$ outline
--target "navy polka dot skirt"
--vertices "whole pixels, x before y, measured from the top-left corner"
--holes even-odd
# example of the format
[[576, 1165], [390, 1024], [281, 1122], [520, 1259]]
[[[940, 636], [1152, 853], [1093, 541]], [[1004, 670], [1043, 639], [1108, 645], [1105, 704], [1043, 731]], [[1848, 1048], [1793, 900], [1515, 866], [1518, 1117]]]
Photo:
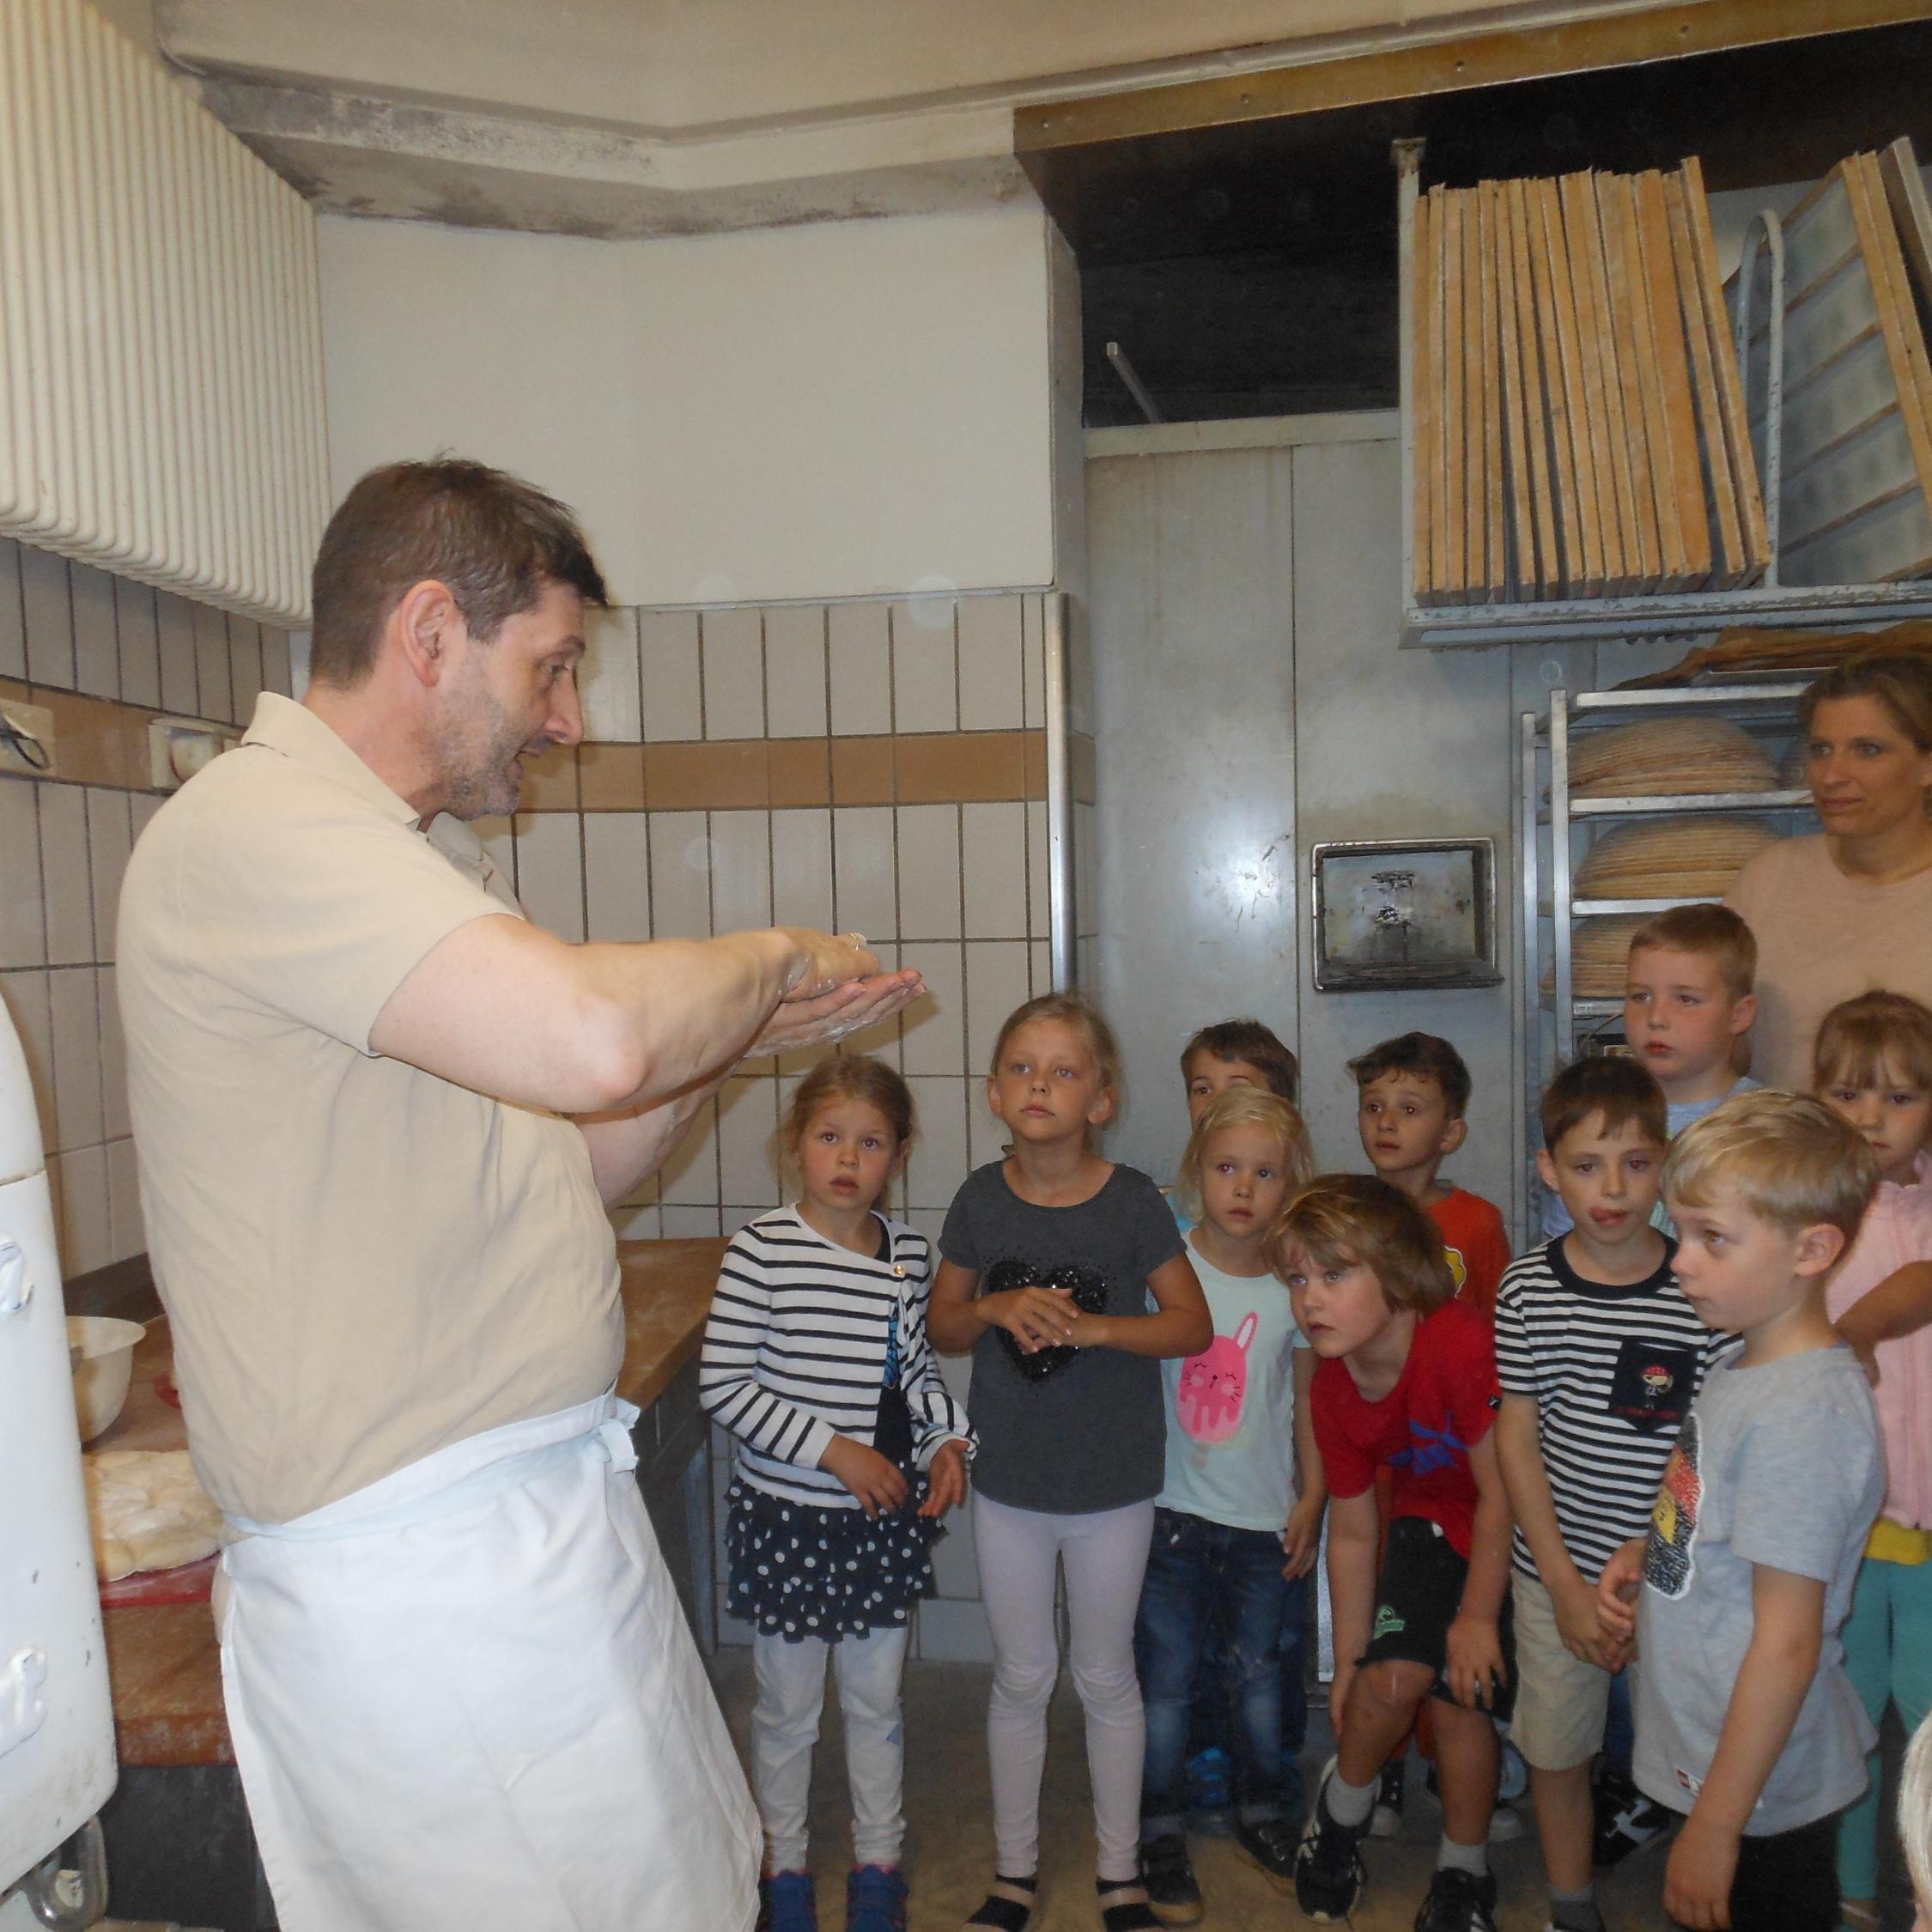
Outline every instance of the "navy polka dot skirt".
[[731, 1612], [767, 1636], [829, 1640], [909, 1624], [913, 1605], [933, 1589], [929, 1549], [941, 1526], [915, 1515], [925, 1486], [920, 1473], [908, 1468], [908, 1501], [892, 1516], [871, 1519], [860, 1507], [817, 1507], [786, 1501], [736, 1479], [730, 1487], [726, 1539]]

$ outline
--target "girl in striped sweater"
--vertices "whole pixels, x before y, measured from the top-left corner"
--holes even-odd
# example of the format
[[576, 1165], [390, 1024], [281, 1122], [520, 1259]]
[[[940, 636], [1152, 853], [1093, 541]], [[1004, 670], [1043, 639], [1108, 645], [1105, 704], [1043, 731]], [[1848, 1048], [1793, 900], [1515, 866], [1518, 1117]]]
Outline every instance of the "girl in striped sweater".
[[963, 1407], [948, 1394], [925, 1335], [931, 1253], [926, 1238], [876, 1207], [903, 1166], [914, 1131], [911, 1095], [901, 1076], [874, 1058], [840, 1054], [823, 1060], [799, 1084], [780, 1136], [803, 1185], [797, 1205], [761, 1216], [731, 1241], [702, 1345], [700, 1390], [704, 1408], [738, 1440], [726, 1532], [731, 1609], [754, 1626], [753, 1786], [767, 1835], [762, 1923], [773, 1932], [817, 1932], [812, 1880], [806, 1867], [807, 1792], [829, 1656], [835, 1659], [854, 1814], [854, 1863], [847, 1885], [848, 1932], [903, 1932], [908, 1891], [898, 1865], [903, 1833], [900, 1688], [914, 1602], [931, 1589], [930, 1543], [946, 1510], [963, 1500], [973, 1433]]

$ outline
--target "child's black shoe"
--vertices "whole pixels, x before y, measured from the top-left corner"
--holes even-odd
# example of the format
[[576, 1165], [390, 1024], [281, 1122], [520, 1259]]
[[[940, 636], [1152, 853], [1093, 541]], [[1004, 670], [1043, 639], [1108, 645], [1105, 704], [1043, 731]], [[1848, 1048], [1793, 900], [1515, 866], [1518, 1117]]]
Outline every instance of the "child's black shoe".
[[1327, 1786], [1336, 1769], [1332, 1759], [1319, 1781], [1313, 1812], [1295, 1856], [1294, 1885], [1297, 1905], [1304, 1915], [1322, 1923], [1346, 1920], [1359, 1897], [1367, 1875], [1358, 1850], [1367, 1826], [1349, 1827], [1340, 1824], [1329, 1813], [1327, 1801]]
[[1279, 1885], [1286, 1887], [1292, 1885], [1296, 1870], [1299, 1834], [1292, 1823], [1284, 1817], [1252, 1823], [1237, 1821], [1233, 1834], [1241, 1852]]
[[1497, 1932], [1495, 1909], [1498, 1886], [1493, 1874], [1475, 1874], [1456, 1868], [1440, 1868], [1434, 1873], [1430, 1889], [1415, 1921], [1415, 1932]]
[[1184, 1926], [1200, 1923], [1204, 1912], [1202, 1895], [1182, 1836], [1167, 1833], [1144, 1844], [1141, 1854], [1142, 1880], [1153, 1915], [1164, 1925]]

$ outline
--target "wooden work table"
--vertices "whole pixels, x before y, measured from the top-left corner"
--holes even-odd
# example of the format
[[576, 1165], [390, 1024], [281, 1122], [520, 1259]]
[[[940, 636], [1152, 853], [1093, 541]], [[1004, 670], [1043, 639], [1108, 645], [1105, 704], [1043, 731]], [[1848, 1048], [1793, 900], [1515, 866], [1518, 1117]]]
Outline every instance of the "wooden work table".
[[[118, 1753], [124, 1766], [231, 1764], [234, 1757], [222, 1710], [218, 1649], [208, 1604], [113, 1607], [104, 1613]], [[627, 1344], [617, 1392], [647, 1412], [639, 1425], [641, 1455], [674, 1425], [653, 1408], [697, 1352], [726, 1242], [718, 1238], [619, 1243]], [[137, 1349], [128, 1401], [113, 1427], [88, 1447], [92, 1449], [176, 1449], [186, 1447], [182, 1416], [155, 1393], [156, 1379], [171, 1366], [172, 1354], [165, 1317], [157, 1317]]]

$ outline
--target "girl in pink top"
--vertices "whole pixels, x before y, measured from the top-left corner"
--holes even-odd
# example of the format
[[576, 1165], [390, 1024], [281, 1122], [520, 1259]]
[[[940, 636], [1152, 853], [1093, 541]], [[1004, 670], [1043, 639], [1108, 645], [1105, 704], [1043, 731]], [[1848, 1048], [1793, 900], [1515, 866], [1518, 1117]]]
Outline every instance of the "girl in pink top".
[[[1844, 1002], [1827, 1013], [1816, 1038], [1814, 1068], [1817, 1092], [1863, 1134], [1880, 1160], [1882, 1178], [1850, 1251], [1826, 1288], [1827, 1307], [1835, 1320], [1899, 1269], [1932, 1259], [1932, 1012], [1903, 994], [1875, 991]], [[1908, 1731], [1916, 1729], [1932, 1706], [1932, 1327], [1878, 1346], [1875, 1396], [1889, 1469], [1886, 1499], [1867, 1546], [1851, 1611], [1841, 1632], [1848, 1673], [1875, 1725], [1889, 1701], [1896, 1700]], [[1841, 1820], [1838, 1861], [1844, 1920], [1850, 1926], [1876, 1925], [1878, 1758], [1874, 1751], [1868, 1793]]]

